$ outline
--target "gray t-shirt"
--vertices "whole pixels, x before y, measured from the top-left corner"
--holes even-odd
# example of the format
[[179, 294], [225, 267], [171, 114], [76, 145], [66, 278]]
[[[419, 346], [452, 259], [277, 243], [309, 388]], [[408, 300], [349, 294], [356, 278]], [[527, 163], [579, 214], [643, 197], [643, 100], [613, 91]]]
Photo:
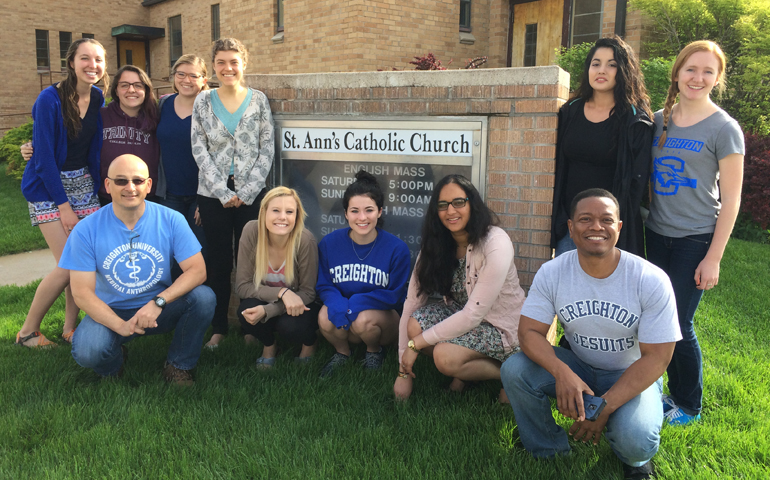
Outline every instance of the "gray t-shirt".
[[700, 234], [713, 233], [721, 206], [718, 186], [719, 170], [719, 161], [729, 155], [736, 153], [744, 154], [744, 137], [739, 124], [724, 111], [720, 109], [709, 117], [689, 127], [679, 127], [669, 118], [666, 145], [662, 148], [657, 144], [662, 132], [663, 121], [662, 110], [654, 114], [656, 133], [653, 142], [653, 167], [652, 180], [653, 193], [649, 216], [645, 225], [660, 235], [677, 238]]
[[678, 322], [674, 293], [669, 278], [662, 270], [641, 258], [623, 251], [617, 268], [608, 278], [598, 279], [586, 274], [579, 263], [577, 252], [573, 250], [545, 263], [536, 274], [528, 296], [520, 314], [549, 325], [557, 314], [573, 352], [584, 362], [596, 368], [606, 370], [624, 370], [641, 357], [639, 342], [653, 344], [675, 342], [682, 338]]

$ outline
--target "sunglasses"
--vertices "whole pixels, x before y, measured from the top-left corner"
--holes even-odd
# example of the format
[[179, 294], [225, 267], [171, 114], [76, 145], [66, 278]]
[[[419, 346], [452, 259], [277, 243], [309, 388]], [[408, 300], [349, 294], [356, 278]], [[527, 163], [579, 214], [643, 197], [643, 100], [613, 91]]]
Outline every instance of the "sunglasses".
[[135, 186], [139, 186], [144, 184], [147, 180], [147, 178], [142, 178], [126, 179], [121, 178], [117, 179], [114, 179], [110, 177], [106, 177], [118, 186], [122, 187], [128, 185], [129, 182], [132, 182]]
[[452, 202], [440, 201], [436, 204], [439, 211], [443, 211], [447, 210], [450, 204], [456, 209], [463, 208], [466, 204], [469, 198], [456, 198], [451, 201]]

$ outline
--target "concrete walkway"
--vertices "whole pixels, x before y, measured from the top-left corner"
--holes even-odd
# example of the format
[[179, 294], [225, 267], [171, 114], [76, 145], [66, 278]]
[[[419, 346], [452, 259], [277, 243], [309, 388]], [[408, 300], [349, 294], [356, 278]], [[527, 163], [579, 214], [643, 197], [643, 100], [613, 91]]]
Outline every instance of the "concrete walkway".
[[43, 277], [53, 270], [56, 265], [53, 254], [47, 249], [5, 256], [0, 257], [0, 286], [12, 285], [23, 286]]

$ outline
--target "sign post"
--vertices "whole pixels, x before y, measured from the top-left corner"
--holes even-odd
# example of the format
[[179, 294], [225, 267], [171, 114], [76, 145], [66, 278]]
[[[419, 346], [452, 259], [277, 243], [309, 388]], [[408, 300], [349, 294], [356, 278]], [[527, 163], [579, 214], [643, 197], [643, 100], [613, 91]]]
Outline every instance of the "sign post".
[[343, 193], [360, 169], [366, 170], [376, 177], [385, 195], [385, 204], [383, 208], [384, 228], [405, 241], [411, 250], [413, 263], [420, 248], [422, 224], [434, 186], [440, 179], [449, 174], [461, 174], [470, 179], [484, 198], [487, 125], [487, 117], [441, 117], [397, 119], [327, 120], [293, 118], [276, 118], [277, 156], [279, 163], [280, 183], [297, 190], [308, 214], [306, 225], [319, 240], [333, 230], [347, 226], [342, 205]]

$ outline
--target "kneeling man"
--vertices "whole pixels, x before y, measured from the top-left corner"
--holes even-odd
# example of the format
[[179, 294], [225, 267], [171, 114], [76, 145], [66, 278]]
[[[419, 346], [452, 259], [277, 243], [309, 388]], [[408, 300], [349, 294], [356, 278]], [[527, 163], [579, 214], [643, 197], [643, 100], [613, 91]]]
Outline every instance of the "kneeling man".
[[[645, 260], [615, 248], [621, 226], [618, 202], [610, 192], [599, 188], [578, 193], [571, 205], [568, 227], [577, 249], [544, 264], [537, 273], [521, 313], [519, 336], [522, 351], [507, 360], [501, 370], [503, 384], [512, 406], [523, 446], [535, 457], [550, 457], [570, 452], [566, 433], [552, 418], [549, 397], [555, 397], [561, 414], [576, 420], [568, 431], [575, 439], [598, 444], [604, 430], [613, 450], [623, 463], [625, 478], [651, 478], [654, 474], [651, 461], [659, 446], [663, 412], [661, 398], [661, 377], [671, 359], [675, 344], [681, 338], [672, 286], [664, 272]], [[555, 314], [559, 318], [570, 348], [552, 347], [545, 338]], [[607, 405], [595, 421], [587, 421], [582, 393], [603, 397]]]
[[[175, 330], [162, 374], [167, 382], [191, 386], [193, 380], [190, 370], [196, 366], [201, 352], [204, 334], [211, 321], [216, 301], [211, 289], [202, 285], [207, 276], [200, 245], [181, 214], [144, 199], [152, 186], [147, 166], [141, 159], [133, 155], [121, 155], [111, 163], [105, 185], [113, 202], [78, 223], [69, 236], [59, 263], [59, 267], [70, 270], [71, 286], [77, 305], [87, 314], [74, 333], [72, 354], [77, 363], [105, 377], [122, 375], [126, 352], [125, 343], [138, 335], [160, 334]], [[171, 271], [172, 256], [184, 272], [172, 283]]]

